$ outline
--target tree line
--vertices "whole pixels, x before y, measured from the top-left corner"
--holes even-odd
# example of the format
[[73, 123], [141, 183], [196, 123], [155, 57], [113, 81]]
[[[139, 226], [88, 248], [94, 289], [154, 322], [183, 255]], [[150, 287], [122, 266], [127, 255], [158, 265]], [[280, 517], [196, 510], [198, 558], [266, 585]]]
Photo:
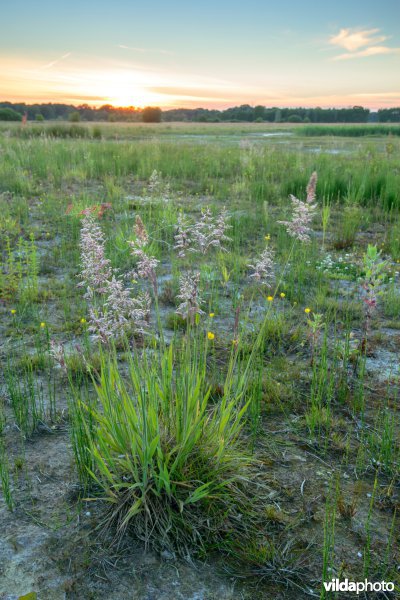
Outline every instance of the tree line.
[[23, 117], [30, 121], [59, 120], [68, 120], [73, 122], [84, 121], [135, 122], [185, 121], [192, 122], [244, 122], [305, 123], [357, 123], [378, 122], [395, 123], [400, 122], [400, 108], [386, 108], [373, 112], [361, 106], [355, 106], [347, 108], [287, 108], [243, 105], [232, 107], [222, 110], [202, 108], [191, 109], [183, 108], [166, 110], [162, 111], [159, 107], [150, 107], [140, 108], [132, 106], [126, 107], [117, 107], [107, 104], [97, 108], [84, 104], [76, 106], [58, 103], [27, 104], [23, 103], [0, 102], [0, 120], [22, 120]]

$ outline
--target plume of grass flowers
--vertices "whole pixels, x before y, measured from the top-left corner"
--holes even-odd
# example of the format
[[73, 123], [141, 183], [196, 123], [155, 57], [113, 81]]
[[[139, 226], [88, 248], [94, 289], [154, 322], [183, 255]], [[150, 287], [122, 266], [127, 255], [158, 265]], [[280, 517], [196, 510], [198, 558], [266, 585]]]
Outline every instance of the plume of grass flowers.
[[[225, 207], [218, 216], [213, 216], [209, 208], [207, 207], [202, 210], [200, 219], [196, 223], [191, 223], [187, 216], [181, 212], [178, 217], [177, 231], [175, 235], [175, 244], [174, 249], [178, 251], [178, 258], [184, 258], [187, 252], [200, 254], [204, 256], [213, 248], [225, 251], [222, 243], [231, 239], [226, 235], [226, 231], [231, 227], [228, 223], [228, 214]], [[200, 280], [200, 272], [194, 272], [183, 275], [180, 279], [179, 288], [179, 293], [176, 298], [181, 301], [176, 311], [176, 313], [187, 319], [188, 323], [194, 323], [195, 317], [202, 314], [201, 305], [202, 301], [199, 294]]]
[[199, 271], [194, 273], [181, 276], [179, 284], [179, 293], [177, 297], [181, 302], [176, 310], [176, 313], [187, 319], [191, 323], [193, 323], [196, 315], [199, 314], [204, 314], [200, 307], [202, 303], [202, 300], [199, 294], [200, 275]]
[[150, 255], [145, 249], [149, 239], [148, 234], [142, 221], [139, 215], [136, 216], [134, 231], [135, 233], [135, 240], [127, 242], [131, 248], [131, 254], [136, 260], [136, 270], [131, 273], [132, 279], [140, 278], [149, 280], [152, 285], [154, 292], [156, 298], [158, 295], [156, 268], [159, 262], [155, 257]]
[[148, 188], [147, 188], [151, 198], [154, 199], [162, 199], [165, 203], [169, 202], [171, 196], [171, 192], [169, 183], [165, 183], [162, 178], [162, 174], [154, 169], [149, 179]]
[[311, 176], [308, 183], [306, 188], [306, 192], [307, 196], [306, 201], [310, 204], [314, 202], [316, 198], [316, 189], [318, 177], [317, 178], [317, 173], [314, 171]]
[[383, 272], [387, 263], [380, 259], [380, 253], [376, 246], [368, 244], [367, 251], [364, 255], [364, 267], [365, 273], [363, 277], [360, 281], [362, 294], [361, 293], [364, 309], [364, 337], [362, 341], [362, 347], [365, 350], [372, 317], [377, 307], [378, 301], [378, 296], [382, 294]]
[[[148, 294], [142, 294], [136, 297], [131, 296], [131, 290], [125, 288], [121, 279], [112, 268], [110, 260], [105, 257], [105, 242], [104, 235], [96, 220], [92, 211], [86, 211], [83, 217], [80, 244], [82, 269], [80, 274], [81, 282], [77, 285], [86, 287], [85, 297], [89, 302], [89, 318], [88, 329], [95, 338], [106, 344], [127, 334], [143, 334], [147, 326], [150, 306], [150, 299]], [[147, 234], [141, 221], [137, 225], [137, 235], [138, 243], [142, 245], [147, 241]]]
[[144, 246], [148, 243], [149, 237], [147, 231], [141, 218], [140, 215], [136, 215], [135, 220], [134, 231], [136, 238], [136, 244], [142, 247]]
[[292, 206], [292, 216], [290, 221], [279, 221], [277, 222], [285, 226], [288, 234], [293, 238], [305, 243], [310, 243], [310, 235], [311, 229], [310, 225], [316, 212], [317, 203], [314, 203], [316, 195], [317, 174], [313, 171], [307, 186], [307, 195], [305, 203], [293, 195], [290, 195]]
[[254, 272], [249, 276], [252, 277], [262, 284], [270, 285], [274, 282], [275, 278], [274, 261], [274, 253], [273, 249], [267, 246], [258, 258], [254, 263], [254, 265], [250, 264], [248, 265]]
[[104, 248], [105, 242], [104, 235], [92, 212], [87, 212], [83, 215], [80, 239], [81, 270], [79, 276], [82, 280], [77, 286], [86, 287], [85, 298], [91, 300], [96, 294], [103, 295], [107, 293], [108, 283], [112, 276], [112, 269], [110, 260], [105, 257], [105, 252]]
[[177, 231], [175, 235], [175, 244], [174, 249], [178, 251], [178, 258], [184, 258], [192, 243], [191, 234], [191, 230], [192, 226], [186, 215], [180, 211], [178, 218]]
[[108, 283], [106, 298], [103, 305], [99, 308], [95, 308], [91, 307], [89, 312], [90, 318], [89, 331], [94, 334], [94, 338], [106, 344], [115, 339], [121, 339], [124, 335], [135, 334], [144, 334], [148, 326], [148, 322], [151, 302], [148, 294], [144, 293], [136, 297], [131, 296], [131, 290], [124, 288], [123, 282], [114, 275]]
[[200, 220], [194, 225], [192, 233], [194, 246], [191, 249], [192, 252], [199, 252], [204, 255], [212, 248], [217, 248], [223, 251], [226, 249], [222, 246], [222, 242], [231, 240], [225, 234], [226, 230], [231, 227], [227, 222], [228, 215], [225, 207], [217, 217], [213, 217], [209, 208], [207, 207], [202, 212]]
[[187, 251], [204, 255], [208, 253], [212, 248], [216, 248], [222, 251], [226, 251], [222, 243], [231, 239], [225, 234], [231, 227], [228, 222], [229, 217], [228, 213], [224, 207], [219, 215], [213, 216], [209, 208], [209, 206], [202, 210], [200, 219], [193, 224], [181, 213], [178, 218], [178, 223], [177, 232], [174, 239], [176, 243], [174, 248], [178, 250], [178, 257], [184, 258]]
[[65, 373], [67, 373], [67, 368], [65, 352], [64, 346], [51, 338], [49, 348], [49, 354], [56, 364], [58, 364], [61, 370]]

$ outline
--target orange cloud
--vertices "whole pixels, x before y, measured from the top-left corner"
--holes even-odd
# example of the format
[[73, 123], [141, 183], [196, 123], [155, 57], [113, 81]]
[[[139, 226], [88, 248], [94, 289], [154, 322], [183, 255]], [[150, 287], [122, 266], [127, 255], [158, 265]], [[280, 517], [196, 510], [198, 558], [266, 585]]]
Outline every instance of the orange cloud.
[[388, 36], [379, 34], [380, 29], [359, 30], [359, 29], [342, 28], [338, 34], [330, 37], [329, 42], [331, 45], [343, 48], [349, 52], [335, 56], [332, 60], [344, 60], [381, 55], [396, 54], [400, 53], [400, 48], [387, 46], [379, 44], [389, 39]]
[[352, 52], [364, 46], [368, 46], [381, 43], [387, 40], [387, 36], [381, 35], [376, 35], [381, 29], [358, 30], [347, 28], [342, 28], [337, 35], [330, 37], [330, 44], [337, 46], [342, 47], [350, 52]]

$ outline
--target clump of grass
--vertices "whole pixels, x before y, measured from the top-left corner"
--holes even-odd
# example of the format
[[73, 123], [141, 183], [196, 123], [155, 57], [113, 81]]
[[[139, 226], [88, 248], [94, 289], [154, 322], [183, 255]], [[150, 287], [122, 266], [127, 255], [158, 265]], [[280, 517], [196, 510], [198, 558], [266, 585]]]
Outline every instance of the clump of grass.
[[385, 251], [390, 254], [395, 261], [400, 262], [400, 222], [397, 218], [397, 220], [390, 228], [387, 235], [385, 246]]
[[15, 504], [12, 487], [11, 488], [10, 473], [9, 464], [5, 448], [2, 440], [0, 440], [0, 481], [2, 493], [7, 506], [10, 511], [14, 510]]
[[355, 242], [358, 231], [359, 233], [360, 225], [364, 219], [364, 215], [361, 207], [355, 204], [350, 203], [345, 206], [343, 213], [342, 220], [338, 229], [334, 245], [337, 250], [351, 248]]
[[385, 316], [389, 318], [397, 318], [400, 313], [400, 294], [398, 289], [394, 280], [388, 286], [385, 294], [383, 298], [383, 302], [384, 312]]
[[[41, 127], [32, 127], [22, 128], [18, 130], [14, 130], [13, 134], [17, 137], [24, 138], [30, 138], [45, 137], [66, 139], [71, 138], [75, 139], [82, 138], [88, 138], [91, 134], [90, 130], [86, 127], [75, 124], [68, 125], [62, 124], [52, 124], [50, 125], [45, 125]], [[94, 128], [92, 132], [92, 137], [98, 139], [98, 134]], [[101, 138], [101, 131], [100, 136]]]
[[88, 466], [91, 478], [110, 506], [107, 521], [116, 524], [117, 537], [128, 529], [147, 544], [156, 547], [167, 547], [180, 554], [186, 554], [191, 549], [202, 549], [224, 537], [226, 531], [240, 527], [246, 496], [241, 490], [248, 476], [249, 457], [238, 440], [247, 406], [243, 404], [243, 379], [239, 379], [234, 390], [232, 372], [228, 375], [220, 402], [212, 406], [206, 374], [206, 354], [207, 342], [187, 341], [183, 348], [175, 350], [173, 345], [156, 356], [130, 355], [128, 375], [125, 379], [118, 368], [116, 356], [103, 355], [100, 380], [96, 387], [98, 403], [95, 407], [82, 403], [81, 412], [85, 409], [92, 425], [85, 428], [90, 459], [95, 464]]
[[366, 448], [369, 454], [372, 466], [394, 477], [398, 476], [400, 472], [400, 448], [396, 438], [395, 416], [388, 410], [384, 410], [378, 415], [377, 422], [377, 430], [369, 434], [366, 441], [367, 445]]

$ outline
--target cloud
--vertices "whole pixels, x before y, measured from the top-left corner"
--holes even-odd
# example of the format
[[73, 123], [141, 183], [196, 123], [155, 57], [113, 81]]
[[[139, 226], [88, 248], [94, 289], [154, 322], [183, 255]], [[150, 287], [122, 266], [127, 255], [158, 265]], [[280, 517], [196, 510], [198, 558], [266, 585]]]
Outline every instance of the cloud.
[[229, 102], [229, 94], [227, 94], [228, 90], [226, 90], [215, 88], [202, 88], [198, 86], [187, 87], [183, 86], [167, 85], [157, 86], [148, 87], [146, 91], [168, 97], [168, 96], [172, 96], [176, 99], [182, 101], [213, 102], [217, 101], [222, 102]]
[[40, 69], [48, 69], [52, 67], [61, 61], [71, 56], [71, 52], [68, 52], [60, 57], [60, 58], [53, 61], [40, 67]]
[[385, 98], [389, 99], [394, 98], [397, 100], [400, 96], [400, 91], [396, 92], [388, 92], [358, 93], [353, 95], [355, 96], [369, 98]]
[[333, 60], [345, 60], [379, 55], [396, 54], [400, 53], [400, 48], [381, 44], [390, 38], [382, 34], [379, 28], [361, 30], [361, 29], [341, 28], [339, 33], [330, 37], [329, 40], [330, 45], [345, 49], [348, 52], [333, 57]]
[[372, 46], [370, 47], [358, 52], [347, 53], [336, 56], [333, 60], [344, 60], [356, 58], [387, 54], [400, 54], [400, 48], [393, 48], [382, 46]]
[[117, 47], [122, 49], [129, 50], [141, 53], [149, 53], [149, 52], [162, 54], [165, 55], [174, 55], [174, 53], [170, 51], [163, 49], [150, 49], [139, 47], [133, 47], [121, 44], [120, 43]]
[[381, 43], [388, 39], [387, 36], [381, 35], [375, 35], [380, 31], [379, 29], [361, 30], [356, 30], [348, 28], [342, 28], [337, 35], [330, 37], [330, 43], [343, 48], [351, 52], [357, 50], [361, 47]]

